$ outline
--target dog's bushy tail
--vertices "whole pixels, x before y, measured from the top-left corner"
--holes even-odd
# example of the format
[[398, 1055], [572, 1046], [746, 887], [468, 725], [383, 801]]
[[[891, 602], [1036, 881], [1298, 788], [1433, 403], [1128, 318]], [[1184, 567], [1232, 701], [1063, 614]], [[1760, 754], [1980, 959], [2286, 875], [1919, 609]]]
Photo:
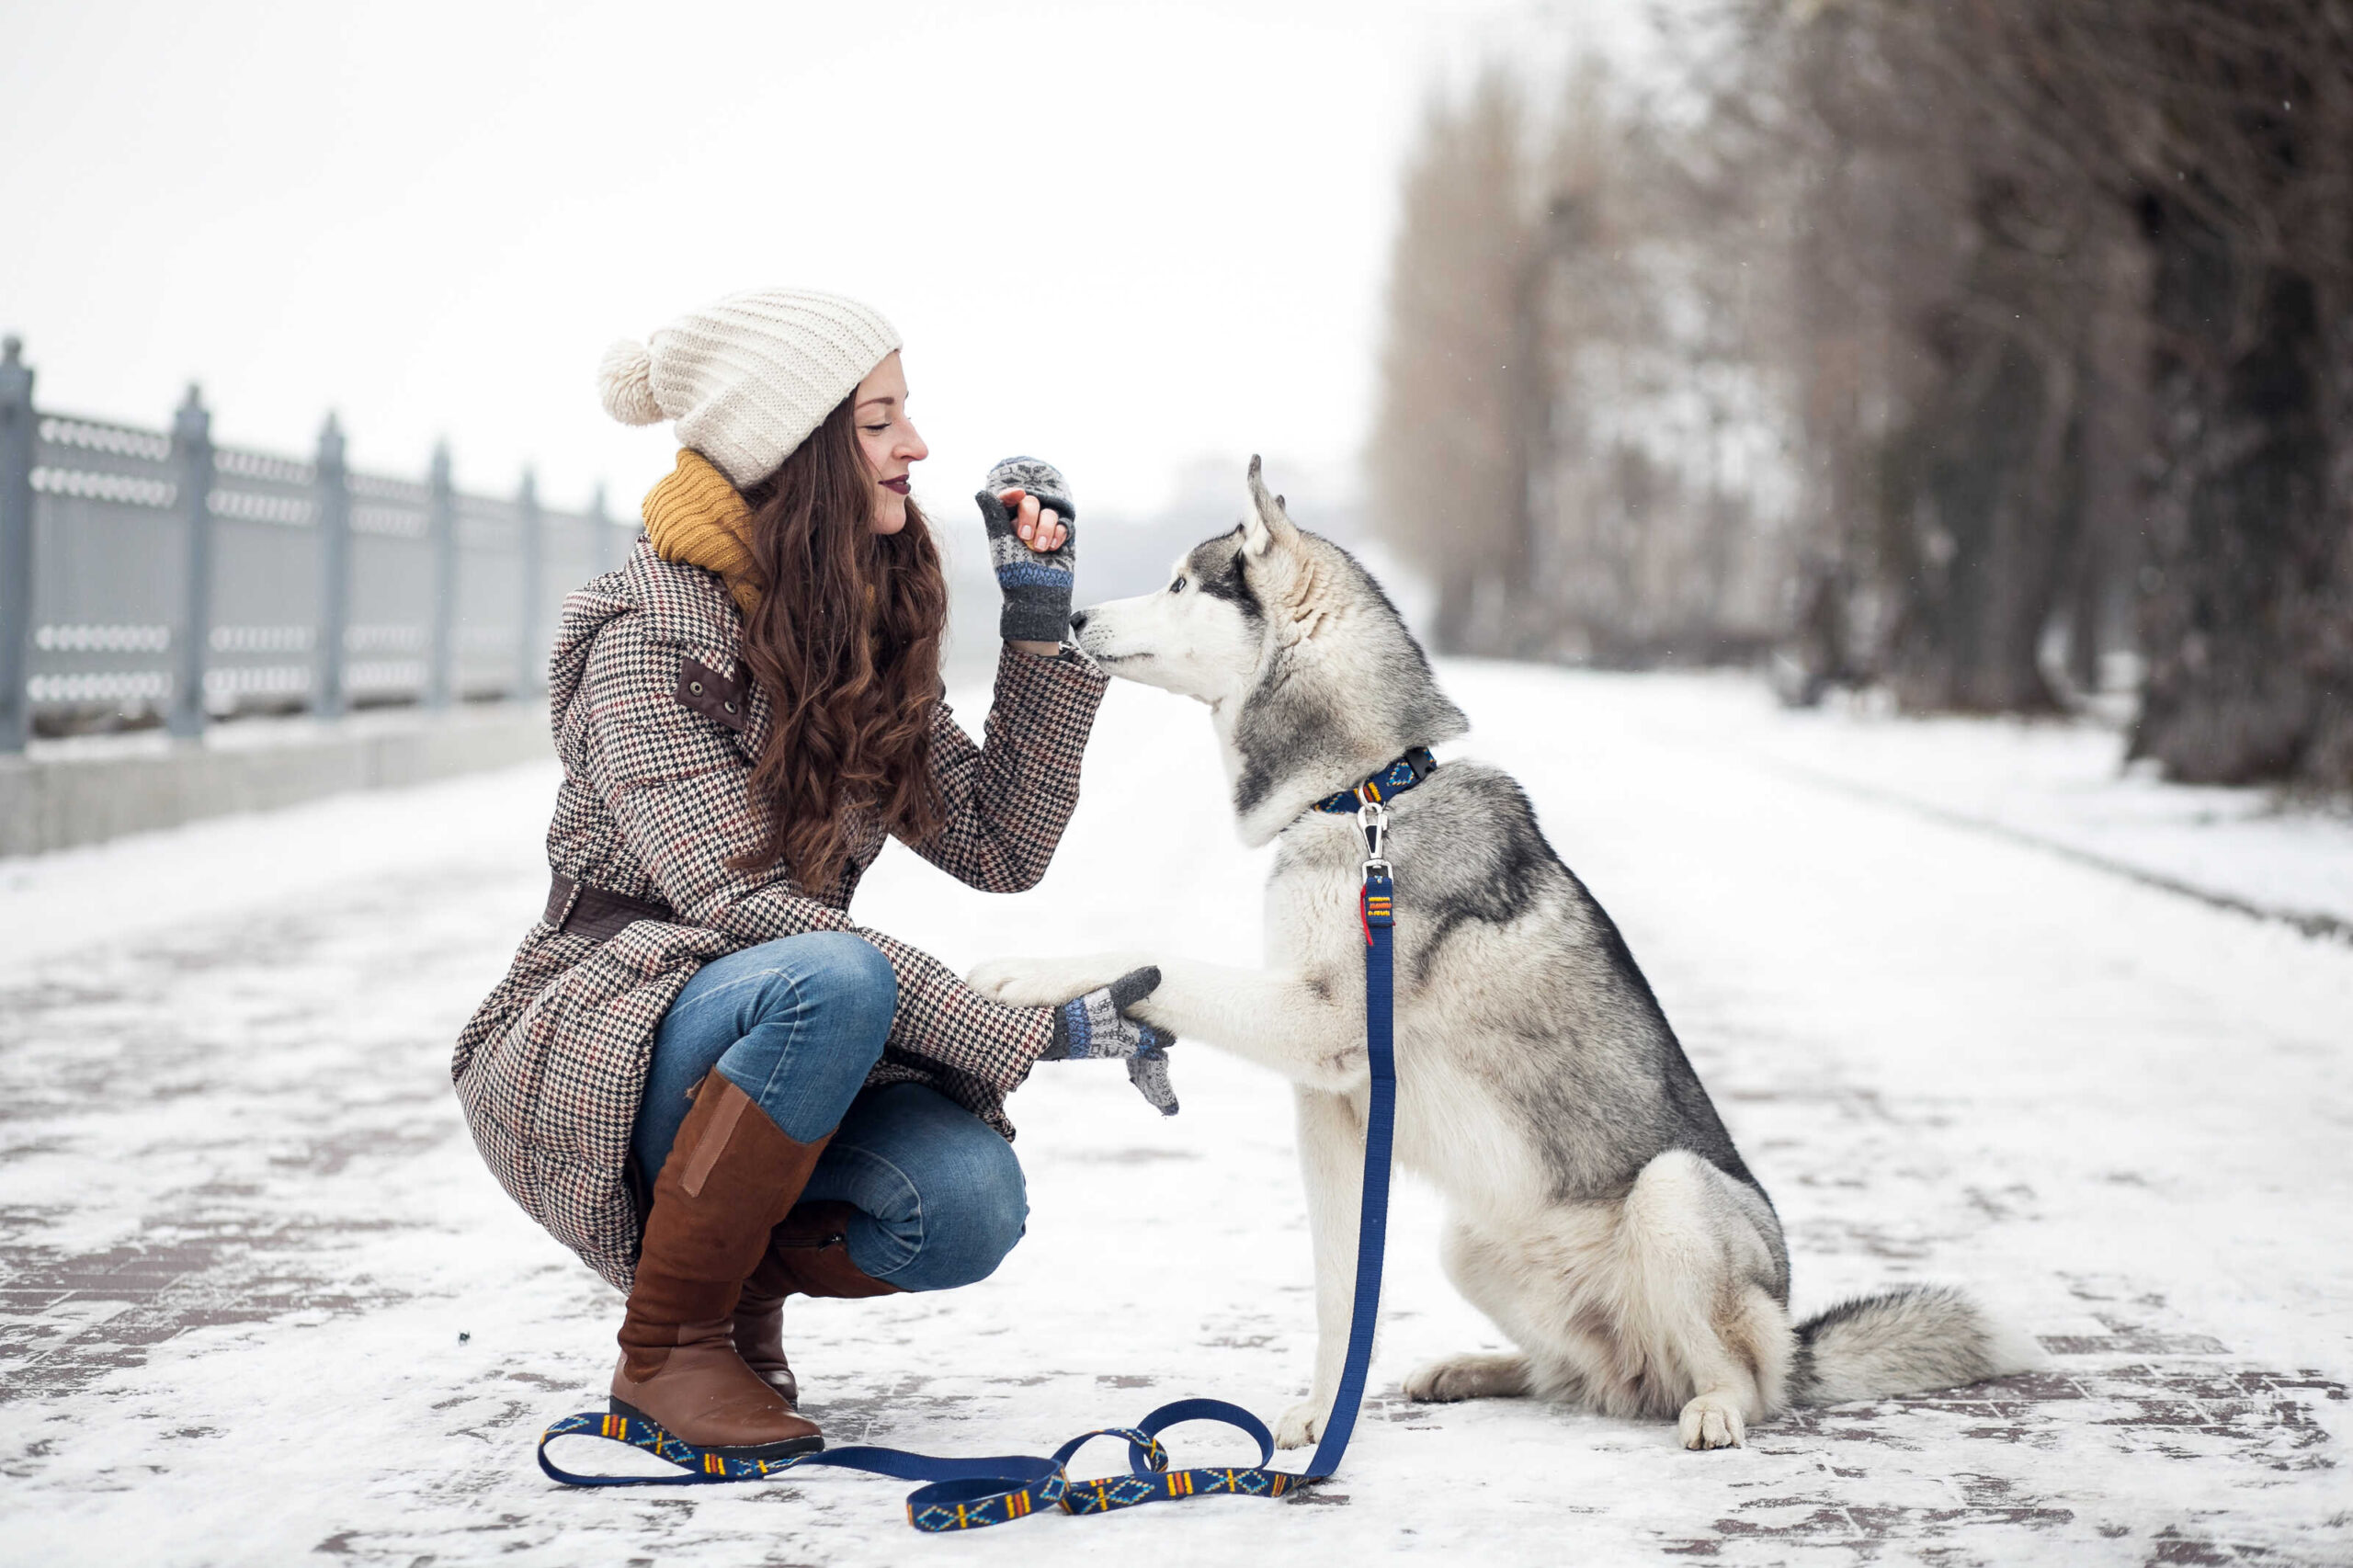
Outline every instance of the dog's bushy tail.
[[1965, 1292], [1949, 1286], [1908, 1286], [1841, 1302], [1801, 1324], [1787, 1397], [1791, 1404], [1813, 1405], [1950, 1388], [2026, 1370], [2040, 1363], [2040, 1352], [2029, 1338], [1995, 1321]]

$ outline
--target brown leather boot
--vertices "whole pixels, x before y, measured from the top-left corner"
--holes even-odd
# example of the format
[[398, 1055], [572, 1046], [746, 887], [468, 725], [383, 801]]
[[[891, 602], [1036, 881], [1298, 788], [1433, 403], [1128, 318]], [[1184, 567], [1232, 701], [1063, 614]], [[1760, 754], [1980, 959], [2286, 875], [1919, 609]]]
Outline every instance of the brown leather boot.
[[767, 1253], [745, 1283], [733, 1321], [735, 1348], [747, 1365], [790, 1404], [797, 1406], [797, 1381], [787, 1361], [781, 1341], [782, 1302], [787, 1295], [799, 1293], [813, 1297], [857, 1298], [900, 1292], [900, 1288], [865, 1276], [849, 1259], [846, 1244], [847, 1228], [855, 1210], [847, 1202], [824, 1201], [798, 1204], [772, 1233]]
[[786, 1136], [746, 1094], [715, 1070], [703, 1081], [654, 1185], [652, 1205], [620, 1340], [623, 1351], [611, 1385], [612, 1409], [654, 1422], [684, 1442], [739, 1458], [777, 1459], [823, 1449], [823, 1435], [744, 1363], [733, 1346], [733, 1320], [744, 1281], [763, 1261], [772, 1233], [803, 1188], [827, 1139], [802, 1144]]

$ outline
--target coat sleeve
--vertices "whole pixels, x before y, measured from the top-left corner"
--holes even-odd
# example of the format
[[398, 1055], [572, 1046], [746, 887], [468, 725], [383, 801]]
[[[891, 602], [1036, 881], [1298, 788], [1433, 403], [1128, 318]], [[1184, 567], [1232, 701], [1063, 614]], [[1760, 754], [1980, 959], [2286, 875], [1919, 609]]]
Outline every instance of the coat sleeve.
[[943, 828], [925, 842], [905, 841], [921, 856], [969, 885], [988, 892], [1018, 892], [1033, 886], [1043, 877], [1078, 799], [1082, 756], [1108, 680], [1095, 665], [1069, 651], [1049, 659], [1006, 647], [1001, 655], [983, 744], [975, 746], [943, 701], [935, 707], [930, 737], [931, 769], [947, 808]]
[[648, 634], [641, 616], [630, 613], [607, 623], [589, 650], [584, 684], [591, 702], [585, 755], [591, 782], [661, 895], [687, 924], [715, 930], [746, 946], [814, 930], [849, 931], [874, 944], [891, 960], [899, 993], [888, 1049], [970, 1077], [1001, 1095], [1018, 1085], [1051, 1037], [1051, 1009], [1004, 1007], [972, 990], [936, 959], [894, 938], [858, 926], [845, 912], [799, 891], [782, 868], [745, 873], [728, 863], [756, 844], [761, 819], [750, 790], [751, 766], [732, 733], [719, 722], [688, 708], [674, 696], [688, 650]]

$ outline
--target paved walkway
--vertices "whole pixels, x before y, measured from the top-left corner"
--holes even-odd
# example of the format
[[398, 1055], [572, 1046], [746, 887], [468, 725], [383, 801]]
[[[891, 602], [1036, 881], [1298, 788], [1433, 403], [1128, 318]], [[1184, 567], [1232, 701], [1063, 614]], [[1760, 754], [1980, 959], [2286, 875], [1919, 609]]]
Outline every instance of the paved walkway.
[[[1667, 1430], [1515, 1403], [1422, 1409], [1393, 1397], [1398, 1376], [1424, 1357], [1497, 1340], [1436, 1274], [1427, 1195], [1405, 1192], [1373, 1404], [1342, 1482], [1297, 1504], [1211, 1499], [1091, 1521], [1052, 1517], [942, 1542], [906, 1529], [895, 1484], [824, 1474], [756, 1487], [584, 1494], [549, 1486], [529, 1459], [540, 1426], [597, 1401], [609, 1367], [616, 1298], [510, 1208], [472, 1153], [445, 1081], [449, 1042], [536, 907], [550, 772], [537, 768], [194, 827], [0, 869], [0, 1538], [20, 1562], [690, 1563], [1050, 1562], [1114, 1552], [1154, 1562], [1333, 1562], [1464, 1549], [1497, 1562], [2330, 1562], [2353, 1559], [2353, 1493], [2343, 1468], [2353, 1374], [2352, 951], [1814, 782], [1659, 709], [1689, 687], [1473, 665], [1449, 676], [1481, 728], [1469, 748], [1521, 771], [1560, 849], [1616, 915], [1790, 1230], [1801, 1310], [1889, 1279], [1967, 1280], [2042, 1337], [2046, 1370], [1973, 1391], [1810, 1413], [1756, 1427], [1743, 1451], [1687, 1455]], [[1045, 1064], [1014, 1103], [1034, 1205], [1029, 1237], [995, 1278], [965, 1292], [792, 1307], [794, 1360], [830, 1435], [951, 1451], [1035, 1451], [1184, 1393], [1217, 1394], [1272, 1414], [1298, 1395], [1311, 1345], [1306, 1244], [1279, 1086], [1194, 1044], [1178, 1048], [1184, 1116], [1165, 1124], [1098, 1064]], [[1225, 826], [1205, 720], [1189, 705], [1123, 687], [1108, 705], [1082, 810], [1053, 876], [1016, 900], [969, 894], [894, 849], [860, 898], [860, 916], [967, 964], [993, 952], [1157, 944], [1246, 961], [1256, 946], [1257, 864]], [[1181, 1461], [1242, 1454], [1213, 1434], [1178, 1435]]]

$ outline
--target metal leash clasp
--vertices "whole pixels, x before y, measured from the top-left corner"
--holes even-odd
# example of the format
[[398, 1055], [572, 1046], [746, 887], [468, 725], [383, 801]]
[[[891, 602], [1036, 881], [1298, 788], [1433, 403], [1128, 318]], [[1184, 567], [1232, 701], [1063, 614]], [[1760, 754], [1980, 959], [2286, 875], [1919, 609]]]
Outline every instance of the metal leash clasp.
[[1384, 853], [1388, 821], [1387, 807], [1378, 800], [1367, 799], [1359, 788], [1358, 794], [1359, 807], [1356, 817], [1366, 842], [1366, 857], [1362, 865], [1363, 875], [1370, 881], [1376, 866], [1385, 879], [1392, 869]]

